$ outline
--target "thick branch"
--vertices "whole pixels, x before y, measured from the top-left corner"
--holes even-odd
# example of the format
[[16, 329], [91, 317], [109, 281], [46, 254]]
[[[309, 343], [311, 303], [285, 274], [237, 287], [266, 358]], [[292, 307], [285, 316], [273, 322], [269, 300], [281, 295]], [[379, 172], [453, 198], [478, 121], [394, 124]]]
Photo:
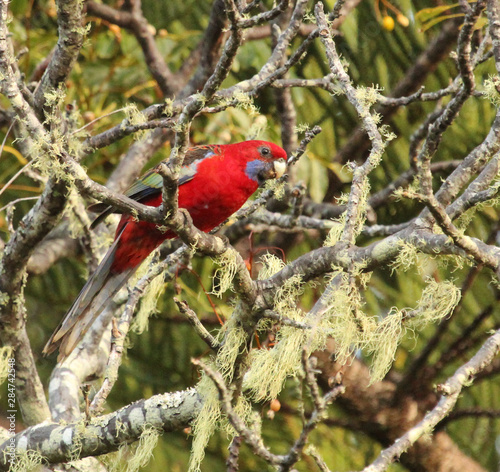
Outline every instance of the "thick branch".
[[76, 61], [84, 40], [83, 12], [82, 14], [83, 2], [76, 0], [58, 0], [56, 3], [58, 11], [58, 42], [50, 61], [35, 92], [35, 104], [37, 112], [40, 113], [47, 103], [47, 92], [57, 89], [60, 85], [64, 85]]
[[[186, 391], [156, 395], [146, 400], [141, 400], [125, 407], [109, 415], [91, 420], [90, 424], [83, 426], [81, 422], [62, 426], [55, 423], [44, 423], [27, 429], [15, 436], [16, 451], [19, 455], [28, 450], [39, 452], [46, 461], [50, 463], [67, 462], [75, 459], [73, 451], [81, 446], [79, 457], [95, 456], [115, 451], [121, 446], [138, 440], [145, 428], [153, 428], [165, 432], [176, 431], [185, 428], [195, 416], [201, 407], [201, 400], [195, 390], [191, 389]], [[9, 470], [9, 453], [10, 440], [6, 440], [0, 447], [0, 470]]]

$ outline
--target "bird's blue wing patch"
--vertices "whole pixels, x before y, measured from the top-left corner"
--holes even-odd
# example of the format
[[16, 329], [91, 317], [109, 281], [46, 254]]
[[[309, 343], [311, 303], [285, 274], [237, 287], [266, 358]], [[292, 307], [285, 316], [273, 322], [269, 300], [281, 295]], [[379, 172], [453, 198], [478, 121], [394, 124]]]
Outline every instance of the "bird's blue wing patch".
[[[145, 174], [145, 175], [133, 184], [125, 193], [126, 196], [137, 201], [140, 201], [150, 196], [160, 193], [163, 186], [163, 178], [157, 173], [153, 169]], [[202, 159], [192, 161], [189, 165], [182, 166], [179, 176], [178, 185], [180, 186], [188, 182], [194, 178], [196, 174], [198, 165]], [[203, 159], [213, 156], [213, 153], [207, 153]]]
[[[199, 163], [204, 159], [212, 157], [221, 153], [220, 147], [216, 145], [205, 145], [191, 148], [187, 151], [183, 166], [180, 172], [178, 183], [180, 186], [190, 181], [195, 177]], [[152, 169], [145, 174], [130, 186], [124, 193], [127, 197], [140, 202], [152, 196], [157, 195], [161, 192], [163, 184], [163, 180], [161, 176]], [[114, 208], [99, 203], [91, 206], [90, 210], [96, 212], [102, 212], [94, 221], [91, 226], [91, 229], [96, 227], [100, 222], [110, 214], [115, 212]]]

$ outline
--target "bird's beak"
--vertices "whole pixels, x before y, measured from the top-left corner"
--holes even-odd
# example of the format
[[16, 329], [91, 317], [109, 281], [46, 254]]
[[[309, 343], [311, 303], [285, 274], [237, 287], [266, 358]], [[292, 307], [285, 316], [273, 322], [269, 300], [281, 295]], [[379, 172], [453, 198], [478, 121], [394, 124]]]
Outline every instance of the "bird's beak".
[[274, 163], [275, 178], [279, 178], [285, 173], [286, 169], [286, 163], [285, 159], [281, 158], [279, 159], [274, 161], [273, 165]]
[[262, 167], [258, 174], [258, 179], [259, 185], [262, 185], [266, 180], [279, 178], [283, 175], [286, 169], [286, 161], [281, 158], [276, 160], [262, 163]]

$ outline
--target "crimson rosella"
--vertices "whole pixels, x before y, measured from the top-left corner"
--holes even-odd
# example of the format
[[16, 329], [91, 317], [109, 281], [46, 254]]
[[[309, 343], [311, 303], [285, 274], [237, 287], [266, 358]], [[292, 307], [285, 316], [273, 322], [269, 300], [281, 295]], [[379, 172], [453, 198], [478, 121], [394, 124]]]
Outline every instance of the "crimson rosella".
[[[193, 147], [187, 151], [179, 180], [178, 206], [188, 210], [196, 227], [205, 232], [210, 231], [237, 211], [265, 180], [279, 177], [284, 173], [286, 166], [286, 153], [280, 146], [264, 141], [248, 141], [227, 145], [209, 145]], [[91, 276], [70, 309], [49, 340], [44, 349], [44, 354], [50, 354], [59, 347], [59, 362], [70, 354], [111, 299], [132, 275], [143, 260], [164, 241], [177, 236], [171, 231], [162, 231], [154, 224], [135, 220], [132, 215], [123, 214], [117, 228], [114, 242], [97, 269]], [[161, 206], [163, 181], [161, 176], [152, 169], [132, 185], [125, 193], [128, 197], [149, 206]], [[114, 211], [109, 207], [96, 219], [93, 226]]]

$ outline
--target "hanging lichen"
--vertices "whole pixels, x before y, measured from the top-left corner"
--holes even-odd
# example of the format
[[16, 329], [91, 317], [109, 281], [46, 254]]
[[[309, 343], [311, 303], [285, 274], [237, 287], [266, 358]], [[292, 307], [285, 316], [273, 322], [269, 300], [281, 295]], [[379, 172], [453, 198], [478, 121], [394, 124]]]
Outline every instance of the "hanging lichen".
[[246, 338], [244, 330], [239, 324], [236, 317], [233, 312], [233, 315], [225, 324], [219, 332], [218, 341], [222, 344], [215, 361], [217, 369], [228, 382], [232, 380], [234, 366], [237, 356], [246, 348], [244, 343]]
[[[192, 447], [192, 451], [189, 468], [189, 472], [196, 472], [200, 470], [200, 465], [205, 453], [206, 446], [211, 436], [217, 428], [224, 427], [228, 428], [227, 422], [222, 425], [218, 390], [211, 379], [204, 372], [200, 381], [197, 386], [197, 391], [203, 399], [203, 407], [193, 423], [193, 431], [194, 437]], [[208, 364], [221, 373], [226, 382], [230, 382], [233, 378], [237, 357], [246, 348], [245, 343], [246, 338], [244, 330], [238, 323], [238, 308], [236, 308], [232, 317], [228, 320], [219, 333], [218, 339], [222, 345], [214, 361]], [[241, 413], [247, 412], [244, 417], [248, 416], [249, 405], [242, 398], [242, 403], [237, 407]]]
[[244, 385], [251, 393], [253, 398], [257, 401], [261, 401], [270, 400], [277, 397], [280, 392], [287, 377], [296, 375], [301, 368], [301, 353], [305, 338], [303, 330], [287, 326], [283, 326], [278, 333], [275, 346], [271, 349], [256, 349], [251, 352], [250, 357], [251, 368], [245, 380]]
[[498, 90], [500, 83], [500, 77], [492, 75], [488, 79], [484, 81], [483, 97], [491, 102], [496, 108], [500, 108], [500, 94]]
[[430, 277], [427, 282], [427, 286], [423, 291], [420, 299], [416, 307], [412, 312], [412, 317], [407, 321], [407, 326], [419, 330], [431, 323], [437, 322], [451, 314], [453, 310], [461, 299], [461, 293], [459, 288], [449, 281], [437, 282]]
[[[493, 198], [477, 204], [468, 209], [460, 215], [457, 219], [455, 223], [456, 227], [463, 231], [470, 225], [474, 218], [477, 212], [482, 211], [492, 211], [495, 215], [497, 210], [492, 210], [500, 205], [500, 199], [498, 196], [497, 198]], [[490, 191], [493, 193], [497, 193], [500, 188], [500, 180], [496, 179], [490, 186]], [[500, 159], [500, 156], [497, 158]]]
[[371, 374], [371, 383], [382, 380], [392, 365], [395, 358], [397, 348], [405, 331], [402, 323], [403, 315], [400, 311], [396, 310], [390, 313], [377, 324], [373, 330], [369, 332], [365, 332], [366, 339], [364, 343], [364, 349], [366, 354], [373, 354], [373, 356], [370, 368]]
[[37, 451], [32, 450], [28, 450], [22, 452], [16, 451], [15, 460], [10, 464], [9, 472], [30, 472], [36, 470], [43, 462], [43, 458], [41, 454]]
[[267, 254], [262, 255], [259, 262], [262, 266], [258, 274], [258, 280], [264, 280], [269, 278], [281, 270], [282, 270], [285, 264], [281, 259], [270, 253], [265, 253]]
[[213, 382], [206, 374], [202, 374], [202, 377], [197, 386], [197, 391], [203, 400], [203, 405], [201, 410], [192, 424], [193, 434], [194, 435], [188, 471], [191, 472], [201, 472], [200, 466], [205, 454], [205, 449], [211, 436], [215, 431], [221, 416], [220, 406], [217, 389]]
[[391, 267], [393, 274], [396, 270], [401, 269], [406, 272], [411, 268], [417, 265], [418, 267], [418, 252], [417, 248], [413, 245], [407, 242], [402, 240], [397, 240], [398, 250], [398, 254], [394, 261], [391, 263]]
[[138, 441], [133, 444], [121, 446], [116, 453], [108, 454], [100, 458], [106, 465], [108, 472], [136, 472], [147, 465], [153, 456], [153, 451], [157, 444], [160, 433], [156, 428], [150, 425], [145, 425], [142, 431]]
[[[136, 104], [130, 103], [124, 108], [124, 112], [127, 118], [122, 122], [122, 127], [125, 127], [129, 125], [141, 125], [147, 122], [146, 116], [142, 113], [141, 113]], [[147, 130], [141, 130], [134, 133], [134, 138], [137, 140], [143, 139], [147, 135]]]
[[[140, 306], [134, 319], [132, 324], [131, 329], [138, 334], [140, 334], [148, 329], [149, 317], [157, 312], [157, 306], [159, 298], [167, 286], [161, 273], [148, 283], [141, 298]], [[152, 261], [154, 260], [156, 252], [155, 252], [149, 256], [139, 269], [135, 278], [130, 282], [129, 286], [134, 287], [138, 281], [148, 273], [153, 270], [155, 265]]]
[[[373, 330], [373, 322], [362, 310], [363, 303], [358, 287], [355, 283], [357, 278], [346, 273], [340, 268], [333, 267], [333, 272], [329, 284], [328, 298], [322, 302], [324, 307], [321, 314], [315, 316], [316, 331], [321, 331], [332, 336], [336, 343], [336, 357], [339, 362], [346, 362], [353, 352], [362, 346], [368, 333]], [[363, 278], [363, 283], [367, 282]]]
[[286, 182], [281, 180], [271, 179], [272, 180], [267, 180], [264, 185], [264, 189], [267, 190], [272, 190], [273, 192], [273, 196], [276, 200], [280, 200], [285, 196], [286, 186]]
[[[301, 368], [301, 359], [302, 347], [305, 341], [305, 335], [304, 330], [289, 326], [282, 326], [277, 334], [275, 346], [271, 349], [257, 349], [250, 352], [249, 360], [251, 367], [245, 378], [244, 386], [257, 401], [275, 398], [280, 392], [287, 377], [296, 375]], [[303, 292], [303, 284], [301, 276], [297, 274], [287, 280], [277, 291], [274, 297], [274, 311], [280, 315], [289, 319], [299, 321], [304, 320], [304, 313], [297, 305], [296, 301]], [[275, 256], [269, 254], [262, 258], [263, 267], [259, 274], [259, 278], [268, 278], [283, 268], [285, 264]]]
[[396, 350], [407, 330], [412, 329], [417, 331], [422, 329], [429, 324], [436, 322], [451, 314], [460, 299], [460, 290], [452, 283], [447, 281], [438, 283], [433, 279], [429, 278], [415, 309], [408, 308], [401, 310], [394, 308], [376, 325], [376, 329], [366, 338], [364, 344], [365, 352], [373, 355], [370, 369], [372, 383], [381, 380], [389, 370], [395, 358]]
[[11, 346], [5, 346], [0, 349], [0, 384], [3, 384], [7, 378], [11, 365], [9, 361], [12, 357], [13, 350]]
[[213, 294], [220, 297], [228, 290], [232, 288], [232, 283], [237, 271], [236, 257], [233, 250], [228, 249], [214, 260], [220, 267], [216, 271], [213, 278], [214, 280], [214, 285], [212, 291]]
[[[332, 219], [333, 225], [324, 241], [324, 247], [333, 247], [341, 238], [343, 231], [345, 227], [346, 219], [346, 212], [344, 212], [337, 218]], [[337, 200], [337, 205], [345, 205], [348, 200], [348, 194], [342, 194]]]

